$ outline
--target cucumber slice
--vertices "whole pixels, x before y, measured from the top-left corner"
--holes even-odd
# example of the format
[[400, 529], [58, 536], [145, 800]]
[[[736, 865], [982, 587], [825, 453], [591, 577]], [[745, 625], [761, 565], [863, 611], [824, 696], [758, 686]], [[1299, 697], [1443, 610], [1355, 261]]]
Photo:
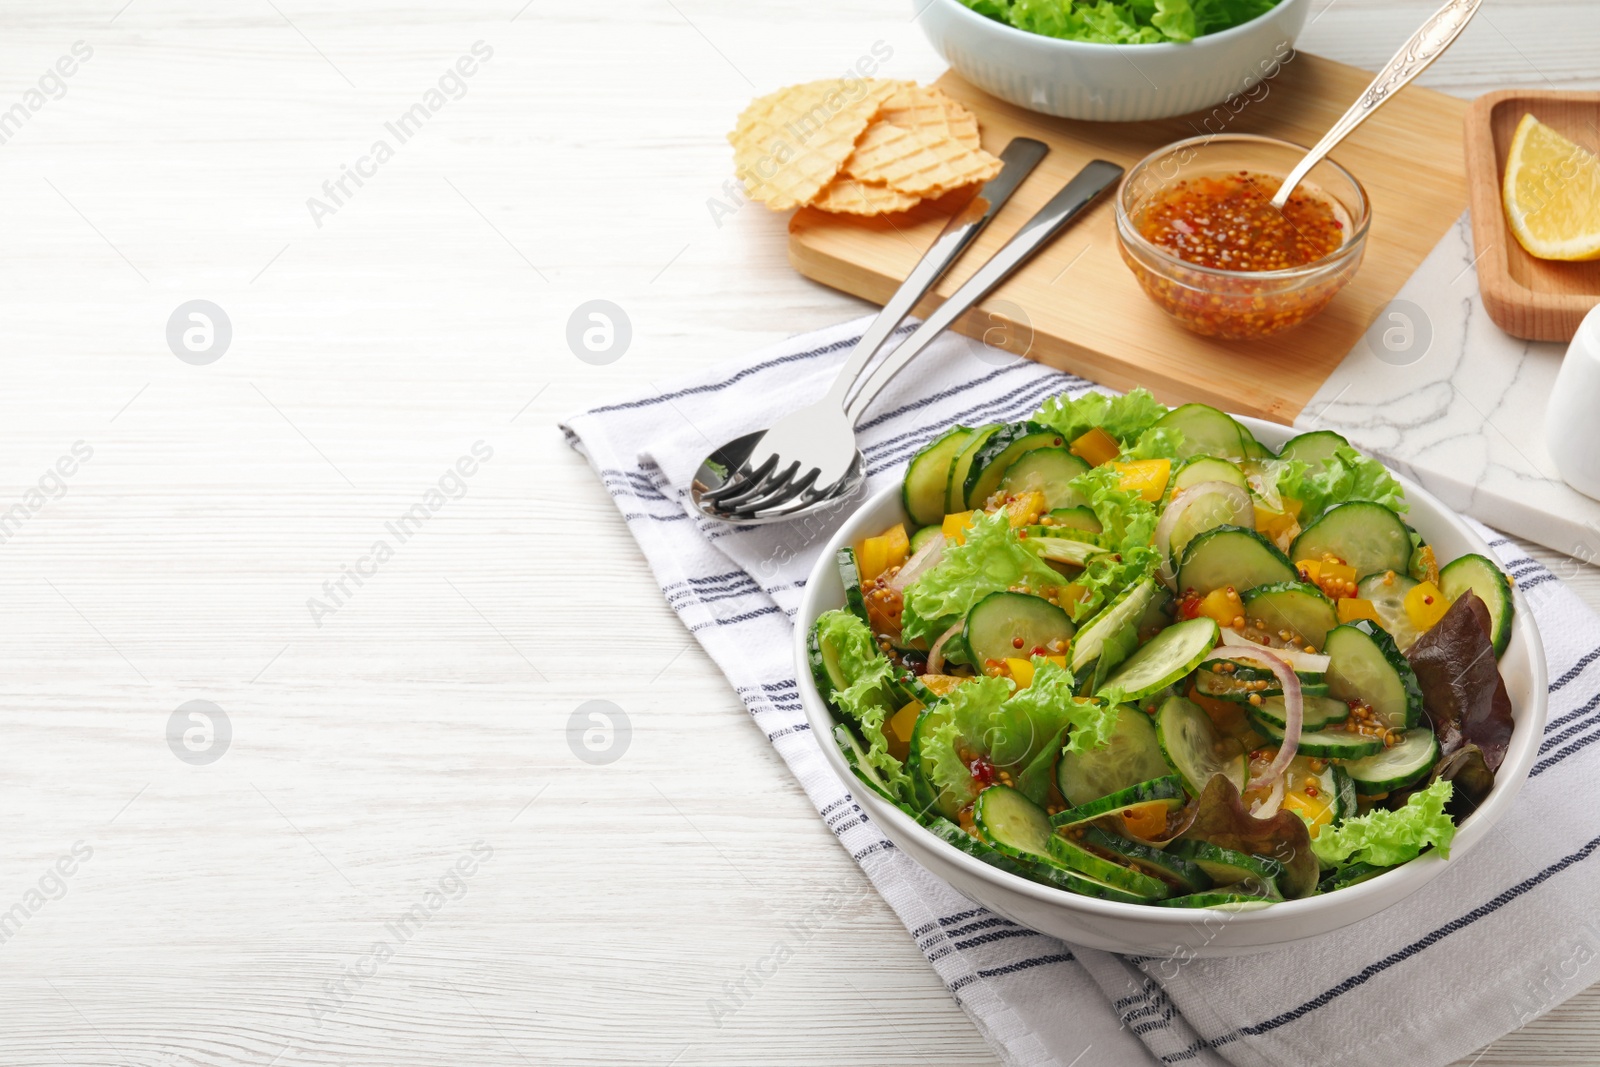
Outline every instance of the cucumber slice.
[[[1252, 697], [1282, 699], [1282, 690], [1275, 684], [1269, 684], [1258, 690], [1243, 689], [1238, 681], [1229, 682], [1226, 675], [1215, 675], [1204, 671], [1196, 676], [1196, 688], [1200, 694], [1210, 698], [1254, 706], [1259, 706], [1252, 701]], [[1302, 697], [1306, 700], [1328, 696], [1329, 688], [1326, 683], [1301, 682]]]
[[1276, 459], [1277, 455], [1268, 447], [1262, 444], [1245, 425], [1239, 424], [1247, 460], [1258, 461]]
[[1249, 484], [1244, 474], [1236, 464], [1211, 456], [1195, 456], [1183, 464], [1173, 476], [1170, 486], [1173, 492], [1206, 482], [1220, 481], [1248, 490]]
[[1184, 510], [1169, 531], [1162, 531], [1167, 543], [1158, 535], [1154, 543], [1158, 551], [1166, 550], [1175, 570], [1187, 547], [1201, 535], [1209, 531], [1225, 527], [1254, 529], [1254, 506], [1249, 491], [1226, 482], [1213, 482], [1198, 484], [1186, 491], [1182, 506]]
[[1299, 648], [1311, 647], [1320, 652], [1330, 631], [1339, 624], [1336, 606], [1319, 588], [1308, 583], [1293, 581], [1256, 587], [1244, 596], [1245, 614], [1251, 626], [1260, 625], [1264, 631], [1286, 641], [1292, 640]]
[[1399, 516], [1383, 505], [1366, 501], [1354, 501], [1329, 508], [1311, 522], [1293, 542], [1291, 553], [1294, 560], [1322, 560], [1327, 553], [1353, 567], [1357, 575], [1367, 575], [1391, 570], [1405, 574], [1412, 552], [1412, 544], [1406, 525]]
[[1176, 683], [1193, 670], [1217, 644], [1219, 631], [1214, 621], [1205, 616], [1169, 626], [1139, 648], [1112, 673], [1101, 688], [1122, 694], [1121, 699], [1136, 702]]
[[909, 540], [909, 549], [912, 555], [926, 546], [927, 542], [937, 536], [944, 536], [940, 525], [930, 525], [921, 527], [912, 533]]
[[1120, 815], [1124, 811], [1149, 807], [1170, 812], [1183, 806], [1187, 799], [1181, 779], [1175, 775], [1166, 775], [1136, 785], [1088, 803], [1074, 807], [1050, 817], [1051, 826], [1065, 828], [1079, 825], [1108, 816]]
[[1280, 880], [1285, 870], [1282, 863], [1271, 857], [1248, 854], [1196, 839], [1181, 839], [1169, 846], [1168, 851], [1195, 864], [1210, 876], [1218, 888], [1234, 887], [1235, 891], [1281, 899]]
[[1051, 840], [1055, 835], [1046, 812], [1021, 792], [1005, 785], [991, 785], [981, 792], [974, 807], [974, 819], [980, 838], [995, 849], [1014, 858], [1035, 859], [1051, 859]]
[[1242, 594], [1259, 587], [1296, 581], [1298, 576], [1293, 566], [1274, 545], [1253, 529], [1226, 525], [1198, 534], [1185, 548], [1177, 577], [1177, 588], [1181, 591], [1193, 590], [1202, 597], [1219, 588], [1230, 586]]
[[996, 592], [979, 601], [968, 613], [961, 636], [973, 665], [980, 667], [992, 660], [1001, 661], [1007, 658], [1026, 658], [1034, 654], [1033, 649], [1044, 648], [1047, 655], [1064, 654], [1075, 629], [1066, 611], [1042, 598], [1022, 593]]
[[927, 707], [919, 716], [914, 725], [905, 766], [912, 783], [912, 798], [921, 812], [935, 812], [952, 820], [957, 819], [960, 811], [975, 800], [979, 791], [978, 783], [969, 779], [967, 783], [968, 788], [958, 794], [942, 788], [934, 780], [928, 770], [932, 760], [933, 732], [949, 720], [948, 704], [939, 703]]
[[[1297, 753], [1312, 757], [1347, 760], [1358, 760], [1382, 751], [1385, 747], [1381, 739], [1352, 732], [1337, 726], [1323, 730], [1301, 733]], [[1252, 725], [1275, 745], [1281, 744], [1286, 736], [1283, 727], [1252, 711], [1250, 718]]]
[[1474, 553], [1457, 559], [1440, 569], [1440, 590], [1453, 601], [1470, 589], [1485, 603], [1490, 615], [1492, 643], [1497, 657], [1503, 655], [1509, 643], [1514, 606], [1510, 583], [1502, 570], [1486, 557]]
[[834, 738], [851, 770], [866, 786], [883, 799], [897, 806], [901, 806], [901, 800], [894, 789], [867, 760], [865, 752], [855, 734], [849, 727], [841, 724], [834, 727]]
[[1183, 459], [1204, 455], [1230, 460], [1246, 459], [1245, 433], [1239, 423], [1224, 413], [1207, 405], [1190, 403], [1171, 410], [1153, 425], [1157, 428], [1175, 429], [1183, 434], [1183, 443], [1179, 450], [1178, 458]]
[[1077, 634], [1073, 643], [1070, 663], [1073, 674], [1080, 674], [1089, 664], [1098, 662], [1103, 670], [1108, 672], [1121, 663], [1137, 648], [1140, 625], [1151, 605], [1158, 600], [1158, 588], [1154, 578], [1147, 578], [1123, 591], [1118, 597], [1088, 621]]
[[1287, 441], [1278, 454], [1278, 458], [1283, 461], [1299, 460], [1304, 462], [1313, 469], [1320, 469], [1323, 460], [1333, 456], [1339, 447], [1350, 447], [1348, 440], [1338, 433], [1326, 430], [1302, 434]]
[[1246, 754], [1235, 739], [1220, 737], [1210, 718], [1198, 705], [1182, 697], [1173, 696], [1164, 702], [1156, 717], [1156, 727], [1160, 751], [1167, 762], [1182, 778], [1189, 792], [1197, 797], [1216, 774], [1223, 774], [1242, 792], [1246, 782], [1248, 763]]
[[1390, 868], [1381, 867], [1366, 863], [1355, 863], [1329, 872], [1318, 882], [1317, 893], [1326, 893], [1363, 882], [1383, 873]]
[[1093, 535], [1100, 535], [1103, 531], [1103, 526], [1091, 508], [1085, 505], [1054, 508], [1049, 512], [1050, 528], [1081, 531]]
[[839, 549], [836, 554], [836, 564], [844, 591], [847, 608], [871, 628], [867, 612], [856, 554], [853, 548], [846, 546]]
[[1331, 765], [1330, 769], [1337, 805], [1334, 820], [1334, 826], [1358, 815], [1358, 795], [1351, 777], [1343, 765]]
[[1415, 674], [1389, 634], [1367, 619], [1337, 627], [1331, 631], [1325, 644], [1325, 652], [1330, 658], [1328, 680], [1331, 696], [1344, 701], [1359, 701], [1373, 708], [1384, 725], [1393, 729], [1407, 729], [1418, 724], [1423, 712], [1423, 698]]
[[1383, 572], [1362, 577], [1357, 586], [1357, 596], [1371, 602], [1385, 629], [1394, 640], [1398, 649], [1404, 653], [1421, 634], [1412, 623], [1404, 607], [1404, 600], [1407, 593], [1420, 582], [1401, 572]]
[[1071, 832], [1080, 835], [1079, 842], [1084, 848], [1112, 857], [1164, 883], [1177, 893], [1193, 893], [1209, 889], [1213, 884], [1210, 876], [1192, 862], [1147, 844], [1107, 832], [1096, 826], [1087, 824]]
[[1057, 863], [1096, 881], [1149, 900], [1160, 899], [1171, 895], [1172, 891], [1167, 883], [1120, 861], [1106, 858], [1052, 831], [1049, 841], [1050, 854]]
[[968, 510], [965, 501], [965, 488], [967, 477], [975, 459], [988, 439], [1005, 428], [1004, 424], [992, 424], [973, 430], [951, 462], [947, 477], [944, 510], [945, 514], [954, 514]]
[[834, 700], [834, 692], [848, 687], [850, 683], [838, 661], [837, 649], [831, 643], [820, 638], [820, 626], [813, 626], [807, 641], [807, 658], [819, 694], [829, 706], [837, 710]]
[[1169, 767], [1161, 754], [1155, 728], [1150, 716], [1130, 705], [1122, 705], [1106, 744], [1084, 752], [1064, 751], [1057, 764], [1056, 780], [1063, 797], [1072, 805], [1085, 804], [1169, 773]]
[[[1350, 707], [1342, 701], [1322, 695], [1305, 697], [1303, 712], [1303, 732], [1314, 732], [1344, 723], [1350, 715]], [[1286, 727], [1286, 710], [1283, 696], [1265, 697], [1261, 705], [1251, 708], [1251, 717], [1258, 717], [1282, 730]]]
[[981, 444], [968, 467], [962, 491], [967, 508], [982, 508], [988, 499], [998, 488], [1009, 467], [1026, 452], [1046, 447], [1064, 447], [1067, 443], [1056, 431], [1037, 423], [1025, 421], [1004, 425]]
[[956, 824], [944, 818], [935, 818], [928, 823], [929, 829], [942, 840], [973, 857], [1007, 872], [1030, 880], [1087, 896], [1127, 903], [1151, 903], [1148, 898], [1124, 892], [1042, 860], [1015, 857], [1004, 854], [963, 830]]
[[[914, 524], [937, 527], [946, 513], [946, 491], [951, 465], [975, 431], [958, 425], [923, 448], [911, 460], [902, 483], [902, 501], [905, 512]], [[911, 548], [917, 548], [914, 538]]]
[[1064, 447], [1035, 447], [1023, 453], [1009, 464], [999, 482], [998, 488], [1008, 494], [1040, 492], [1048, 509], [1075, 509], [1086, 504], [1085, 496], [1070, 486], [1071, 480], [1090, 469], [1087, 463]]
[[1209, 908], [1233, 912], [1255, 910], [1269, 906], [1282, 900], [1281, 894], [1266, 895], [1226, 890], [1214, 890], [1154, 902], [1157, 906], [1189, 909]]
[[1044, 536], [1037, 539], [1038, 543], [1037, 552], [1042, 559], [1077, 566], [1084, 566], [1095, 556], [1103, 554], [1106, 550], [1097, 544], [1065, 536], [1059, 537]]
[[1355, 791], [1363, 795], [1376, 795], [1407, 787], [1417, 783], [1429, 774], [1438, 760], [1439, 746], [1432, 731], [1423, 726], [1408, 731], [1400, 742], [1373, 755], [1347, 763], [1344, 768], [1354, 785]]

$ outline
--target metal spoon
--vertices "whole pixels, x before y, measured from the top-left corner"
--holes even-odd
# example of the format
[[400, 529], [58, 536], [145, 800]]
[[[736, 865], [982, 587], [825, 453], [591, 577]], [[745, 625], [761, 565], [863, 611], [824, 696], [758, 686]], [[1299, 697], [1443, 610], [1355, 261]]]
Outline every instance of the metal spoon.
[[1450, 47], [1478, 11], [1483, 0], [1452, 0], [1431, 16], [1377, 75], [1367, 89], [1288, 175], [1271, 202], [1275, 208], [1282, 209], [1293, 191], [1326, 155], [1368, 117], [1414, 79]]

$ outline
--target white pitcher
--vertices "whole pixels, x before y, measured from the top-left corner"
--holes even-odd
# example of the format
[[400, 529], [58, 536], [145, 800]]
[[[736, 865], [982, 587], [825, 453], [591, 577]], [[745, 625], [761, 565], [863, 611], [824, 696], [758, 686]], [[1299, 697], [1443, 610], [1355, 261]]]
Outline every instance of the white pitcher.
[[1546, 427], [1547, 448], [1563, 479], [1575, 489], [1593, 498], [1600, 499], [1600, 401], [1600, 305], [1588, 314], [1574, 338], [1560, 370], [1547, 412]]

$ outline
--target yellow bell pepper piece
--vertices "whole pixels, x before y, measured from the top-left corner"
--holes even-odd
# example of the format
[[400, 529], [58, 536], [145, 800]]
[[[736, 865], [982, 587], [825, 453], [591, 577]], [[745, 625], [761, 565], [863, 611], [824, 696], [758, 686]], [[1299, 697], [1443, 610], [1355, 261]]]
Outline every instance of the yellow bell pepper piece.
[[1332, 807], [1327, 800], [1319, 796], [1314, 798], [1297, 791], [1286, 791], [1282, 801], [1282, 806], [1299, 814], [1307, 823], [1312, 837], [1316, 835], [1323, 826], [1332, 823]]
[[1404, 599], [1404, 608], [1409, 619], [1419, 631], [1426, 631], [1438, 623], [1450, 606], [1450, 602], [1433, 582], [1422, 582], [1408, 591]]
[[864, 583], [874, 580], [887, 569], [889, 552], [887, 539], [881, 536], [864, 538], [857, 550], [857, 561], [860, 580]]
[[1030, 659], [1008, 657], [1005, 661], [1008, 671], [1015, 682], [1018, 690], [1027, 688], [1031, 683], [1035, 669]]
[[1304, 580], [1314, 584], [1318, 582], [1321, 565], [1320, 561], [1312, 560], [1302, 560], [1295, 565]]
[[969, 511], [960, 513], [946, 515], [942, 524], [942, 531], [945, 537], [957, 544], [964, 544], [965, 537], [964, 530], [975, 522], [975, 512]]
[[960, 676], [937, 674], [926, 674], [920, 677], [922, 682], [933, 694], [940, 696], [946, 696], [968, 680]]
[[1197, 608], [1199, 614], [1212, 618], [1222, 627], [1232, 627], [1236, 621], [1242, 621], [1244, 610], [1240, 595], [1232, 587], [1223, 587], [1213, 591], [1201, 600]]
[[903, 743], [909, 744], [916, 721], [924, 709], [924, 705], [920, 701], [912, 700], [905, 705], [889, 718], [887, 725], [893, 737]]
[[887, 553], [887, 559], [886, 568], [904, 564], [910, 556], [909, 543], [909, 537], [903, 523], [894, 526], [881, 535], [884, 539]]
[[1170, 477], [1172, 464], [1167, 458], [1112, 464], [1120, 474], [1120, 489], [1136, 492], [1146, 501], [1154, 503], [1160, 500]]
[[1382, 625], [1382, 620], [1371, 600], [1359, 598], [1340, 598], [1337, 602], [1337, 611], [1339, 622], [1343, 624], [1363, 619]]
[[1042, 492], [1030, 491], [1019, 494], [1005, 505], [1010, 526], [1014, 529], [1037, 523], [1046, 509], [1046, 498]]
[[1269, 509], [1256, 502], [1254, 506], [1254, 522], [1256, 530], [1269, 539], [1275, 540], [1298, 524], [1295, 516], [1286, 511]]
[[1097, 466], [1110, 461], [1121, 453], [1120, 443], [1099, 427], [1094, 427], [1069, 444], [1069, 451], [1081, 458], [1092, 466]]

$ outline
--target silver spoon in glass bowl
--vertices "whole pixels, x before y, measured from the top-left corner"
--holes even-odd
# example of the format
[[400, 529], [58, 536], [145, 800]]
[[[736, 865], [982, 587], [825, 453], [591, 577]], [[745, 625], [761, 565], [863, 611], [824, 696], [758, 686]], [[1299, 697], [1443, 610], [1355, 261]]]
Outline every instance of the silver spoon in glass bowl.
[[1483, 0], [1452, 0], [1431, 16], [1377, 75], [1367, 89], [1288, 175], [1271, 201], [1273, 206], [1281, 210], [1294, 190], [1326, 155], [1358, 126], [1429, 66], [1452, 45], [1480, 8]]

